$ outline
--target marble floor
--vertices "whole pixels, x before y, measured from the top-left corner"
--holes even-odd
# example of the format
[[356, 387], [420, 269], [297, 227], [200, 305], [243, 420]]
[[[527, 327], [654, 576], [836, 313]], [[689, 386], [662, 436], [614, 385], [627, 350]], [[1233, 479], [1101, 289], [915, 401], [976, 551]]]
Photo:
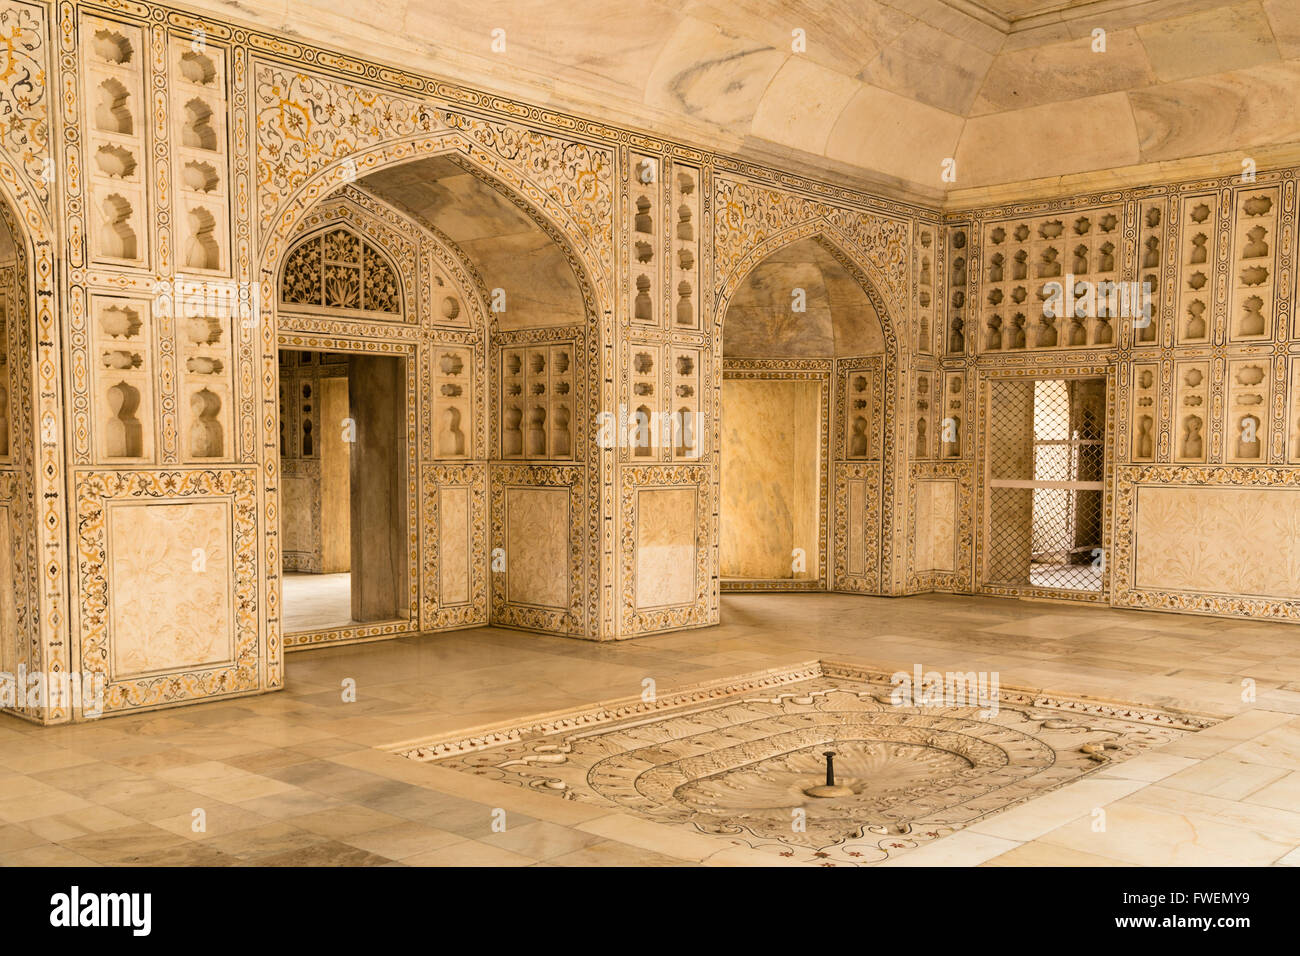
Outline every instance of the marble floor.
[[348, 626], [351, 622], [351, 573], [318, 574], [285, 572], [282, 579], [283, 624], [286, 634]]
[[[711, 834], [694, 833], [396, 756], [384, 749], [398, 742], [639, 693], [649, 677], [659, 690], [827, 656], [892, 669], [997, 670], [1004, 684], [1219, 715], [1229, 719], [999, 814], [880, 865], [1300, 865], [1300, 631], [1290, 625], [941, 595], [892, 600], [821, 594], [725, 596], [722, 626], [613, 644], [597, 644], [487, 628], [291, 654], [287, 689], [279, 693], [48, 729], [0, 718], [0, 865], [772, 865], [771, 856]], [[356, 702], [344, 702], [343, 686], [355, 680]], [[1243, 700], [1243, 680], [1253, 681], [1253, 700]]]

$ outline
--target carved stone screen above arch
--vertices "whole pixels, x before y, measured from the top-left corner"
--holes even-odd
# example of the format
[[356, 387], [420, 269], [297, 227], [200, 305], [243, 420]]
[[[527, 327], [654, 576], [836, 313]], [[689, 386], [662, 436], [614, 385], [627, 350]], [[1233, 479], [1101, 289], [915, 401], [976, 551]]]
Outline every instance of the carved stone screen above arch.
[[334, 227], [316, 233], [299, 243], [287, 256], [280, 291], [281, 305], [288, 308], [304, 307], [399, 315], [403, 313], [402, 288], [395, 269], [387, 257], [374, 246], [349, 228]]

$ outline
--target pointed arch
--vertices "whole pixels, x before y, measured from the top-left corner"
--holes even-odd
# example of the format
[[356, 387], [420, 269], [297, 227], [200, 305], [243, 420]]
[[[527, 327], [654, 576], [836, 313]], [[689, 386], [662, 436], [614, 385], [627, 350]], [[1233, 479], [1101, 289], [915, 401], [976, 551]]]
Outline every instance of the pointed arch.
[[[21, 386], [17, 395], [11, 388], [10, 403], [15, 410], [9, 425], [11, 444], [22, 443], [27, 450], [20, 463], [19, 492], [27, 502], [27, 599], [25, 636], [27, 669], [66, 674], [78, 663], [72, 659], [66, 600], [69, 578], [67, 477], [64, 447], [65, 410], [63, 406], [62, 332], [57, 301], [55, 233], [44, 206], [24, 173], [0, 150], [0, 214], [13, 240], [15, 257], [14, 308], [10, 312], [21, 354], [10, 353], [9, 366], [20, 370], [10, 378]], [[63, 723], [73, 716], [72, 702], [48, 700], [40, 708], [11, 713], [42, 723]]]
[[900, 339], [896, 316], [906, 316], [906, 308], [883, 295], [878, 289], [886, 285], [875, 266], [866, 259], [855, 254], [853, 241], [826, 219], [818, 217], [801, 223], [754, 245], [719, 283], [715, 317], [715, 329], [720, 343], [727, 308], [735, 294], [758, 266], [788, 245], [810, 238], [829, 252], [860, 285], [875, 309], [881, 324], [887, 354], [897, 358]]
[[[879, 489], [878, 530], [879, 560], [875, 587], [857, 582], [842, 584], [838, 566], [835, 577], [837, 588], [883, 594], [894, 593], [894, 563], [906, 559], [894, 541], [898, 526], [896, 503], [904, 498], [904, 471], [898, 461], [906, 436], [900, 433], [904, 416], [898, 413], [905, 399], [905, 338], [901, 328], [908, 314], [906, 306], [883, 295], [879, 289], [889, 287], [875, 265], [856, 252], [857, 244], [824, 217], [813, 217], [754, 244], [719, 283], [716, 297], [714, 341], [721, 350], [727, 312], [733, 298], [757, 267], [788, 246], [810, 238], [830, 254], [865, 293], [879, 320], [883, 342], [883, 419], [880, 431], [880, 457], [877, 463], [837, 461], [833, 495], [847, 498], [846, 482], [869, 476]], [[847, 527], [840, 525], [848, 502], [835, 500], [834, 561], [841, 561], [840, 542], [847, 534]], [[716, 461], [721, 457], [720, 430], [715, 427], [713, 453]], [[831, 429], [843, 429], [844, 423], [833, 414]], [[717, 401], [721, 400], [721, 362], [719, 366]], [[837, 380], [845, 377], [837, 371]], [[842, 367], [837, 357], [835, 367]]]

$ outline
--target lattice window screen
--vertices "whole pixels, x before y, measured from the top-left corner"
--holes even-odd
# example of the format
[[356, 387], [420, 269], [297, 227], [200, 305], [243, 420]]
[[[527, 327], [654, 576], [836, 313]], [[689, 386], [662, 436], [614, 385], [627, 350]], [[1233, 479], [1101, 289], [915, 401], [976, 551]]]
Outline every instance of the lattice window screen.
[[1000, 586], [1099, 591], [1102, 585], [1102, 514], [1106, 423], [1104, 379], [994, 381], [990, 388], [986, 583]]

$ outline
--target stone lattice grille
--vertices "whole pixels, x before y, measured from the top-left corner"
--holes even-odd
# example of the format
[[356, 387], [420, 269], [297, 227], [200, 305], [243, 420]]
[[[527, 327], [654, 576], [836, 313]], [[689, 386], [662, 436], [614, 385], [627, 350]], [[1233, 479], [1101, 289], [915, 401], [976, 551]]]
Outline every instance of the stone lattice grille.
[[1102, 524], [1105, 424], [1105, 384], [1103, 380], [1025, 379], [993, 382], [990, 402], [996, 413], [990, 435], [988, 471], [988, 557], [986, 580], [990, 584], [1100, 591], [1103, 561]]

